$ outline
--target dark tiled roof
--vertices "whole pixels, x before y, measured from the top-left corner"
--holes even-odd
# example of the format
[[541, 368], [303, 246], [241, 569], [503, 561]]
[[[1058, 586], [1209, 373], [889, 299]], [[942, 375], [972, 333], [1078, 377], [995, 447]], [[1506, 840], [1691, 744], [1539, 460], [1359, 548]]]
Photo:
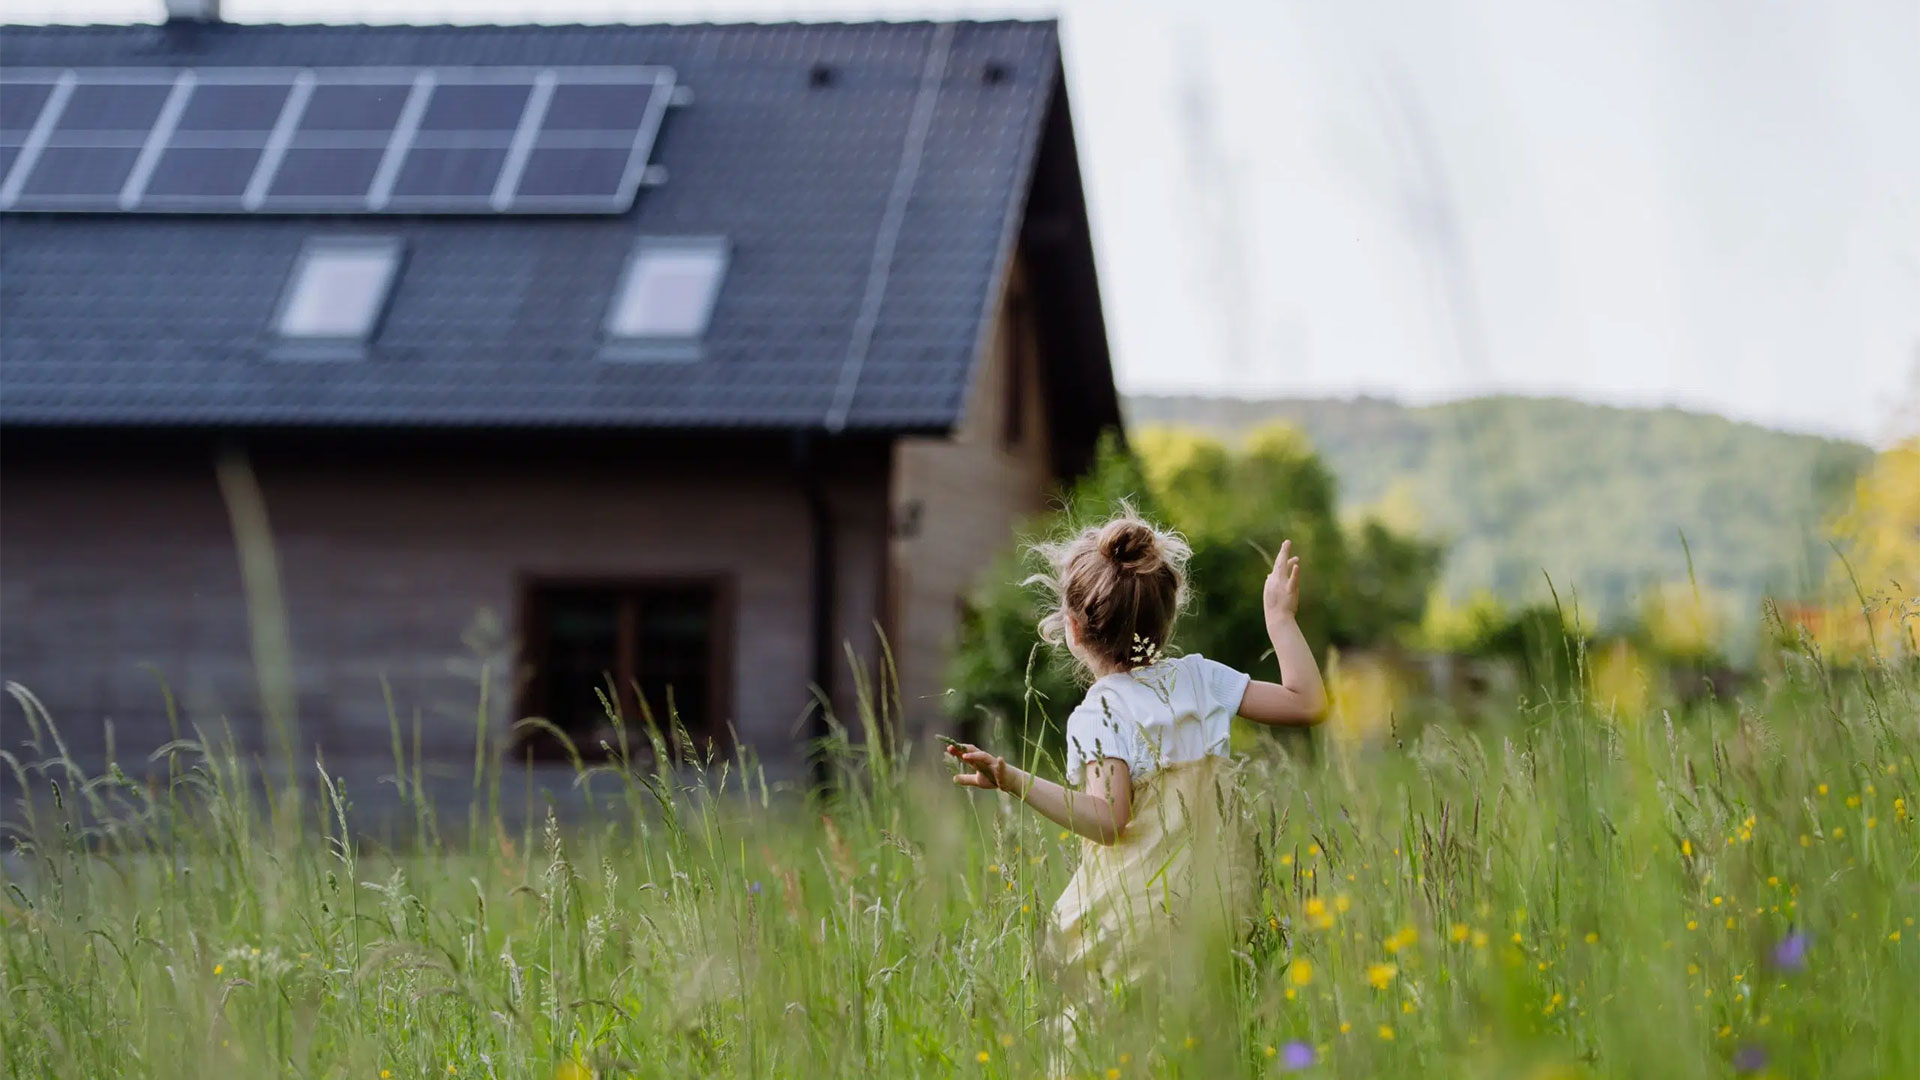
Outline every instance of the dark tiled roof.
[[[673, 67], [696, 100], [670, 114], [652, 160], [669, 170], [666, 184], [643, 190], [629, 214], [602, 218], [273, 217], [9, 214], [0, 219], [0, 420], [10, 424], [825, 426], [839, 407], [849, 429], [943, 429], [955, 422], [1018, 221], [1059, 59], [1051, 23], [841, 25], [408, 27], [275, 26], [0, 28], [0, 61], [11, 67], [661, 64]], [[305, 238], [327, 232], [400, 234], [408, 257], [378, 338], [364, 359], [326, 362], [273, 360], [269, 322]], [[613, 362], [600, 357], [601, 323], [635, 236], [726, 234], [734, 256], [700, 363]], [[889, 194], [908, 159], [909, 129], [923, 78], [944, 49], [927, 135], [886, 274], [876, 256]], [[864, 295], [884, 284], [869, 340], [859, 317]], [[830, 87], [810, 87], [809, 71], [820, 62], [837, 71]], [[982, 77], [990, 63], [1004, 67], [1003, 80]]]

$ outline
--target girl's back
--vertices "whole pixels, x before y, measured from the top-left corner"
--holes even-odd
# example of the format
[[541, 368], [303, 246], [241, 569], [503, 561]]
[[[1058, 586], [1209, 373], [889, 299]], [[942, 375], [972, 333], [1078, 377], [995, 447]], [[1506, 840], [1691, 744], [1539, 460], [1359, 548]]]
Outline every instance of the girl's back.
[[1108, 757], [1125, 761], [1136, 785], [1165, 767], [1193, 762], [1208, 755], [1227, 757], [1231, 722], [1250, 681], [1249, 675], [1196, 654], [1106, 675], [1094, 682], [1084, 700], [1067, 719], [1066, 776], [1081, 777], [1085, 765]]

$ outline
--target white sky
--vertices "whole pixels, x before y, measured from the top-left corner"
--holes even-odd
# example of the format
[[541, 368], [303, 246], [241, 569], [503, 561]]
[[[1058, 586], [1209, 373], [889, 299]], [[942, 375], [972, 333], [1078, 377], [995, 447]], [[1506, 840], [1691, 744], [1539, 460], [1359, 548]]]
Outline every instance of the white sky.
[[[1488, 391], [1563, 393], [1599, 401], [1680, 404], [1779, 426], [1881, 440], [1892, 435], [1898, 405], [1920, 393], [1920, 3], [1910, 0], [1763, 3], [1756, 0], [1560, 0], [1057, 0], [1053, 3], [723, 0], [698, 3], [595, 0], [228, 0], [231, 21], [653, 21], [1060, 14], [1110, 330], [1123, 388], [1270, 394], [1374, 393], [1420, 401]], [[162, 0], [0, 0], [7, 21], [113, 22], [155, 19]]]

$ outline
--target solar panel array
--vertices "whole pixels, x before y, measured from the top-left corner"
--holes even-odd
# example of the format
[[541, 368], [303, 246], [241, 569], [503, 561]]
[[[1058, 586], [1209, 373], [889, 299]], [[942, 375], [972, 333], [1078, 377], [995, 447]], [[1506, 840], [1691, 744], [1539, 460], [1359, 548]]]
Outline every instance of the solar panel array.
[[673, 71], [659, 67], [588, 68], [104, 69], [4, 72], [0, 82], [0, 210], [89, 212], [326, 213], [621, 213], [629, 208], [646, 175], [650, 152], [675, 89]]

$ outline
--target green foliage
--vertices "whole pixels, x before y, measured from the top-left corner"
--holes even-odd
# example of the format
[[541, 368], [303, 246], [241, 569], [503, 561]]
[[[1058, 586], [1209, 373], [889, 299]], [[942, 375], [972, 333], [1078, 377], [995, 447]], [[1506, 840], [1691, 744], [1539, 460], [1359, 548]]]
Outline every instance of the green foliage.
[[[1174, 634], [1177, 651], [1202, 654], [1248, 671], [1273, 674], [1260, 594], [1281, 540], [1291, 538], [1303, 559], [1307, 593], [1299, 614], [1302, 630], [1316, 647], [1380, 644], [1418, 623], [1441, 559], [1438, 546], [1370, 519], [1345, 529], [1338, 518], [1336, 481], [1309, 445], [1294, 429], [1275, 427], [1255, 433], [1241, 448], [1175, 430], [1150, 430], [1137, 433], [1138, 458], [1108, 439], [1095, 466], [1068, 494], [1059, 510], [1030, 525], [1030, 535], [1062, 536], [1109, 517], [1123, 502], [1185, 535], [1195, 551], [1189, 569], [1193, 601]], [[1079, 695], [1070, 666], [1051, 649], [1034, 653], [1041, 594], [1013, 583], [1023, 576], [1011, 555], [994, 566], [979, 586], [962, 627], [949, 676], [954, 707], [961, 721], [993, 718], [1011, 721], [1024, 739], [1057, 754], [1062, 736], [1057, 726]]]
[[1448, 555], [1443, 583], [1455, 600], [1488, 588], [1512, 605], [1548, 602], [1546, 576], [1602, 625], [1632, 619], [1642, 590], [1652, 584], [1690, 580], [1686, 542], [1701, 590], [1725, 601], [1744, 629], [1757, 624], [1763, 594], [1797, 598], [1817, 591], [1829, 560], [1821, 523], [1846, 495], [1871, 452], [1854, 443], [1779, 432], [1677, 409], [1623, 409], [1551, 399], [1489, 398], [1414, 408], [1374, 399], [1253, 401], [1178, 397], [1134, 397], [1127, 405], [1134, 424], [1175, 423], [1230, 435], [1278, 422], [1295, 424], [1311, 438], [1351, 506], [1364, 507], [1397, 492], [1410, 495], [1424, 527], [1446, 540]]
[[[577, 778], [602, 809], [575, 827], [549, 823], [536, 801], [516, 826], [493, 809], [518, 804], [521, 778], [486, 769], [466, 810], [420, 799], [421, 763], [396, 756], [393, 773], [415, 834], [402, 846], [382, 845], [331, 783], [316, 814], [272, 828], [231, 746], [177, 744], [157, 762], [153, 785], [76, 774], [43, 729], [7, 776], [39, 796], [37, 819], [9, 801], [9, 845], [0, 881], [0, 1076], [41, 1078], [246, 1076], [652, 1080], [686, 1077], [1272, 1077], [1291, 1042], [1314, 1048], [1314, 1076], [1723, 1078], [1763, 1057], [1774, 1076], [1920, 1076], [1918, 830], [1920, 671], [1881, 665], [1838, 679], [1815, 656], [1789, 655], [1749, 698], [1660, 723], [1565, 695], [1464, 733], [1432, 729], [1406, 747], [1352, 748], [1302, 763], [1261, 742], [1236, 779], [1260, 867], [1253, 947], [1191, 953], [1209, 962], [1162, 997], [1081, 1002], [1077, 1045], [1057, 1035], [1063, 989], [1036, 963], [1049, 909], [1081, 853], [1054, 826], [1002, 796], [962, 794], [929, 762], [833, 747], [845, 780], [832, 798], [769, 789], [749, 760], [686, 774], [602, 770]], [[440, 815], [469, 820], [465, 841], [441, 835]]]

